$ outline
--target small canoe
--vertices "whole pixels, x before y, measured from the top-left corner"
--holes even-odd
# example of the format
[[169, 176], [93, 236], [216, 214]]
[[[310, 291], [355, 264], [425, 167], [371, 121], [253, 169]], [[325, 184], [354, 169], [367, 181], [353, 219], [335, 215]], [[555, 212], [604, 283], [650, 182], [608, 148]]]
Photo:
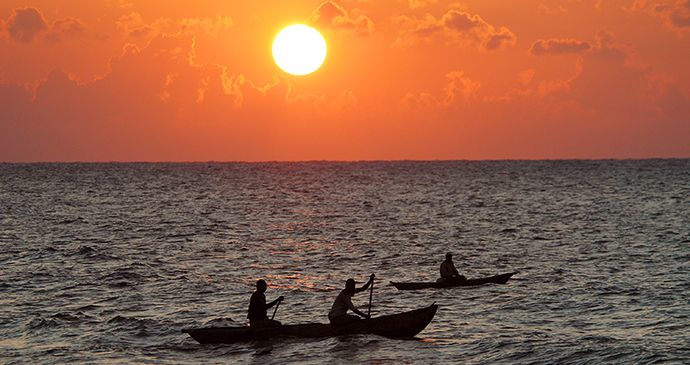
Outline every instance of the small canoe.
[[411, 338], [423, 330], [431, 321], [435, 315], [438, 307], [435, 303], [428, 307], [402, 313], [377, 317], [342, 326], [336, 326], [318, 323], [256, 328], [248, 326], [242, 327], [223, 327], [211, 328], [183, 329], [182, 332], [188, 334], [199, 343], [231, 343], [264, 340], [277, 337], [321, 338], [357, 334], [374, 334], [391, 338]]
[[441, 282], [391, 282], [398, 290], [414, 290], [432, 288], [445, 288], [463, 286], [475, 286], [489, 283], [504, 284], [516, 273], [507, 273], [483, 278], [460, 280], [460, 279]]

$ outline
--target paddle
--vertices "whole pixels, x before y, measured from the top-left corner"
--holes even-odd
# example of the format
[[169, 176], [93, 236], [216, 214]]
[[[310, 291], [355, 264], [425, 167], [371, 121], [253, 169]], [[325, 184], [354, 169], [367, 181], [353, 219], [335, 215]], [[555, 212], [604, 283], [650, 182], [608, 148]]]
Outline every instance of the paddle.
[[276, 314], [277, 310], [279, 306], [282, 301], [278, 301], [275, 306], [274, 312], [271, 318], [271, 320], [273, 320]]
[[372, 274], [371, 279], [371, 287], [369, 305], [368, 312], [368, 316], [370, 319], [372, 300], [373, 295], [374, 279], [374, 274]]

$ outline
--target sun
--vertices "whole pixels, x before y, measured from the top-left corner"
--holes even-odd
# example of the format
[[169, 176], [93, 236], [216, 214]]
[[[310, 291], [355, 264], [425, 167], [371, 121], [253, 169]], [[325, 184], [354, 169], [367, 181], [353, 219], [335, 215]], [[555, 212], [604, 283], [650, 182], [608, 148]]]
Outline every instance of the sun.
[[322, 35], [315, 28], [300, 24], [286, 27], [275, 37], [272, 48], [273, 56], [276, 63], [282, 70], [293, 75], [305, 75], [314, 72], [322, 65], [325, 60], [327, 51], [327, 45]]

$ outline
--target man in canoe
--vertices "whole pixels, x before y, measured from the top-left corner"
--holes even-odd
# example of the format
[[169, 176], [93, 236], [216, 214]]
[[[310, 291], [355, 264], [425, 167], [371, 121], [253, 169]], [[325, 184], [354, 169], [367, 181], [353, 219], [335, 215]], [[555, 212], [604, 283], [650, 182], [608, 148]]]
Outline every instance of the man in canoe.
[[440, 266], [440, 272], [441, 278], [438, 279], [437, 282], [443, 282], [455, 280], [466, 280], [465, 276], [459, 274], [458, 270], [456, 269], [452, 260], [452, 253], [448, 252], [445, 257], [446, 257], [445, 262], [444, 260]]
[[266, 303], [266, 299], [264, 293], [267, 288], [267, 284], [263, 279], [259, 279], [256, 283], [256, 290], [252, 295], [250, 301], [247, 318], [249, 319], [250, 326], [255, 327], [264, 327], [281, 326], [282, 324], [278, 321], [276, 321], [267, 317], [267, 309], [281, 302], [285, 298], [281, 296], [275, 300], [269, 303]]
[[372, 284], [376, 275], [372, 274], [369, 281], [362, 287], [357, 289], [356, 286], [356, 282], [351, 278], [347, 280], [345, 289], [341, 291], [335, 300], [331, 309], [328, 315], [330, 323], [337, 326], [341, 326], [361, 319], [356, 316], [347, 313], [348, 310], [351, 310], [358, 315], [365, 318], [369, 318], [370, 316], [358, 310], [352, 303], [351, 298], [354, 294], [364, 291]]

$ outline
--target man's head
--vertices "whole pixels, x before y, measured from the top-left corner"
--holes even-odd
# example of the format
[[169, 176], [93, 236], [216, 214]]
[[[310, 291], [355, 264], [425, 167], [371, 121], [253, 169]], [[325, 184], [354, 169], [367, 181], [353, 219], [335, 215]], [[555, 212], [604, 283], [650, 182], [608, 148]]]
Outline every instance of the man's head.
[[356, 283], [354, 279], [351, 278], [346, 281], [346, 286], [345, 291], [349, 293], [354, 293], [355, 289], [355, 285]]
[[256, 285], [257, 291], [262, 293], [266, 291], [267, 287], [267, 283], [262, 279], [258, 279], [260, 280], [257, 280]]
[[446, 252], [446, 260], [452, 260], [452, 255], [453, 257], [452, 253], [448, 252], [447, 254]]

